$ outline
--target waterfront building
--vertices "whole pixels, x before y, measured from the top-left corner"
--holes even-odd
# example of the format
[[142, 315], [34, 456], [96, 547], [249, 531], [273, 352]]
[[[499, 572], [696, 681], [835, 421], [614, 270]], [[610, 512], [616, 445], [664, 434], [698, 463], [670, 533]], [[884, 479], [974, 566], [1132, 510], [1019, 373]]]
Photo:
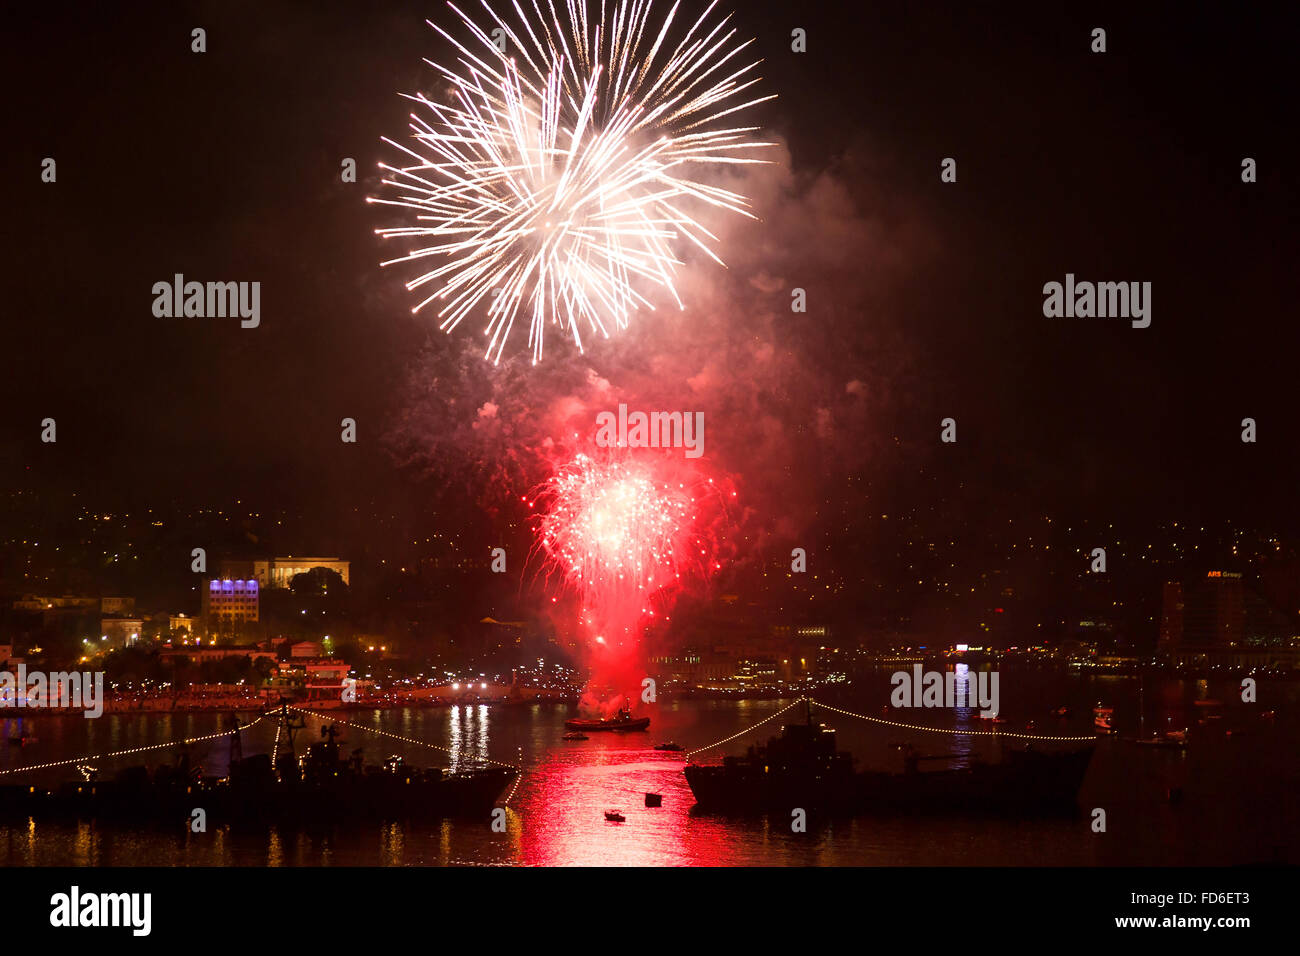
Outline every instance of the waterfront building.
[[220, 576], [233, 579], [254, 580], [263, 588], [288, 588], [294, 576], [319, 567], [338, 573], [345, 584], [350, 585], [350, 562], [336, 557], [310, 557], [283, 556], [263, 559], [223, 559], [220, 564]]
[[258, 622], [260, 589], [258, 580], [253, 579], [214, 578], [206, 581], [201, 589], [202, 599], [201, 616], [203, 629], [207, 634], [233, 632], [245, 625]]

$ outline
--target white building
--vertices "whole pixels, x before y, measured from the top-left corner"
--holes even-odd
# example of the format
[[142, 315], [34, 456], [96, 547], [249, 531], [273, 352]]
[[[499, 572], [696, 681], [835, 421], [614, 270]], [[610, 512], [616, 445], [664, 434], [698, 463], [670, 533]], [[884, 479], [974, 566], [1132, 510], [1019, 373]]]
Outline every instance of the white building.
[[264, 588], [288, 588], [294, 576], [321, 567], [337, 572], [345, 584], [350, 585], [350, 562], [336, 557], [307, 557], [284, 556], [268, 559], [228, 559], [221, 562], [221, 576], [236, 579], [254, 579]]

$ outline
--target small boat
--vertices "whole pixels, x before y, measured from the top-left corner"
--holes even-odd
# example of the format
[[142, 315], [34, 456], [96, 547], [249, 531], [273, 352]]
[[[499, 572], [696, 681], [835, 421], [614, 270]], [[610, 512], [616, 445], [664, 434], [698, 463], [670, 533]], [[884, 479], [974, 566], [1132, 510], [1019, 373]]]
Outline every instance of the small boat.
[[571, 731], [563, 735], [562, 739], [568, 741], [581, 741], [590, 740], [589, 736], [579, 731]]
[[680, 752], [684, 750], [684, 746], [672, 741], [656, 744], [654, 748], [657, 751]]
[[1203, 709], [1196, 711], [1199, 715], [1197, 722], [1199, 726], [1204, 726], [1210, 721], [1223, 720], [1223, 701], [1216, 699], [1193, 700], [1194, 707]]
[[1065, 719], [1072, 716], [1072, 710], [1067, 706], [1061, 706], [1051, 711], [1051, 716], [1061, 719]]
[[1102, 733], [1109, 734], [1114, 732], [1113, 725], [1113, 715], [1114, 711], [1112, 707], [1106, 707], [1099, 704], [1094, 708], [1094, 727]]
[[1186, 734], [1181, 731], [1172, 731], [1162, 735], [1158, 734], [1148, 737], [1133, 738], [1130, 742], [1138, 746], [1171, 749], [1183, 749], [1186, 745]]
[[1145, 729], [1144, 687], [1140, 683], [1139, 692], [1139, 729], [1137, 738], [1129, 738], [1129, 742], [1139, 746], [1154, 748], [1175, 749], [1181, 749], [1185, 747], [1187, 742], [1187, 731], [1170, 729], [1163, 732], [1156, 732], [1148, 736]]
[[984, 712], [981, 712], [977, 715], [979, 720], [989, 722], [995, 725], [1000, 725], [1008, 723], [1006, 719], [996, 715], [985, 714]]
[[625, 817], [619, 810], [606, 810], [604, 813], [605, 821], [620, 823], [627, 821]]
[[1260, 717], [1265, 720], [1273, 720], [1276, 716], [1275, 711], [1271, 710], [1261, 712]]

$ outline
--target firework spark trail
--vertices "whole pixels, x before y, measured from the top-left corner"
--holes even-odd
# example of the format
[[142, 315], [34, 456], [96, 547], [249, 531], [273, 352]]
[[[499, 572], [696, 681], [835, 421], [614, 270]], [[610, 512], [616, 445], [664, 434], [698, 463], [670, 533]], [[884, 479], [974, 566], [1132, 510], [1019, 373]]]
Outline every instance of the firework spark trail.
[[651, 604], [656, 595], [681, 584], [684, 578], [705, 575], [712, 569], [712, 548], [699, 527], [700, 498], [695, 481], [661, 475], [663, 464], [652, 459], [617, 459], [601, 462], [582, 454], [558, 471], [528, 503], [539, 512], [536, 529], [538, 546], [545, 556], [547, 571], [557, 573], [578, 596], [584, 625], [598, 642], [611, 647], [629, 645], [642, 618], [655, 614]]
[[[686, 207], [698, 203], [751, 217], [744, 195], [691, 178], [692, 166], [761, 163], [746, 152], [775, 144], [753, 141], [754, 127], [727, 127], [722, 119], [773, 97], [741, 98], [757, 82], [756, 61], [743, 65], [736, 59], [754, 41], [738, 42], [729, 15], [710, 25], [714, 1], [673, 46], [670, 36], [680, 2], [663, 17], [652, 16], [653, 0], [599, 1], [599, 17], [588, 17], [588, 0], [545, 1], [549, 18], [535, 0], [513, 0], [510, 20], [480, 0], [490, 22], [486, 29], [450, 1], [449, 5], [473, 36], [472, 50], [429, 21], [458, 51], [456, 67], [429, 62], [451, 86], [450, 103], [435, 103], [421, 94], [407, 96], [432, 116], [411, 115], [415, 148], [384, 139], [412, 161], [406, 166], [381, 165], [384, 187], [396, 197], [368, 201], [415, 211], [418, 224], [376, 230], [381, 237], [433, 240], [383, 265], [436, 258], [440, 263], [407, 284], [408, 290], [435, 287], [412, 311], [439, 301], [442, 330], [450, 331], [480, 306], [487, 305], [487, 358], [498, 362], [517, 319], [527, 318], [534, 365], [543, 358], [543, 329], [549, 320], [583, 347], [582, 329], [608, 338], [610, 327], [626, 328], [632, 311], [655, 308], [640, 287], [661, 287], [682, 307], [674, 285], [680, 240], [687, 241], [721, 264], [708, 242], [717, 239]], [[505, 39], [506, 54], [492, 40], [496, 31]]]

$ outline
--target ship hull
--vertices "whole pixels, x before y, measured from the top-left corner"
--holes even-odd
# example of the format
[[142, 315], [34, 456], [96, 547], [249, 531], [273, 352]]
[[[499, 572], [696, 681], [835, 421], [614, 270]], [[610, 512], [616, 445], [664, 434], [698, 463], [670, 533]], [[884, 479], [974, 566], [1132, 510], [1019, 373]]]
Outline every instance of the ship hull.
[[841, 814], [965, 814], [1047, 814], [1076, 812], [1077, 796], [1093, 754], [1092, 747], [1073, 752], [1055, 754], [1013, 753], [1001, 764], [978, 764], [968, 769], [903, 773], [863, 772], [773, 774], [758, 766], [688, 766], [684, 772], [700, 810], [711, 812], [790, 812], [793, 808], [816, 809]]
[[364, 819], [418, 820], [452, 817], [486, 819], [495, 803], [518, 774], [513, 768], [491, 768], [422, 779], [396, 774], [373, 774], [317, 784], [309, 782], [248, 781], [236, 786], [225, 780], [178, 787], [128, 786], [113, 781], [65, 785], [53, 791], [27, 787], [0, 787], [0, 817], [30, 816], [49, 819], [96, 819], [170, 823], [189, 819], [194, 808], [203, 808], [209, 825], [254, 821], [279, 824]]
[[619, 731], [623, 732], [647, 730], [651, 718], [644, 717], [627, 720], [570, 719], [565, 721], [566, 730], [588, 732]]
[[816, 779], [764, 773], [758, 768], [729, 768], [688, 764], [684, 773], [700, 810], [723, 813], [748, 813], [768, 811], [789, 813], [794, 808], [828, 810], [843, 813], [856, 812], [859, 806], [854, 775], [838, 779], [831, 777]]

